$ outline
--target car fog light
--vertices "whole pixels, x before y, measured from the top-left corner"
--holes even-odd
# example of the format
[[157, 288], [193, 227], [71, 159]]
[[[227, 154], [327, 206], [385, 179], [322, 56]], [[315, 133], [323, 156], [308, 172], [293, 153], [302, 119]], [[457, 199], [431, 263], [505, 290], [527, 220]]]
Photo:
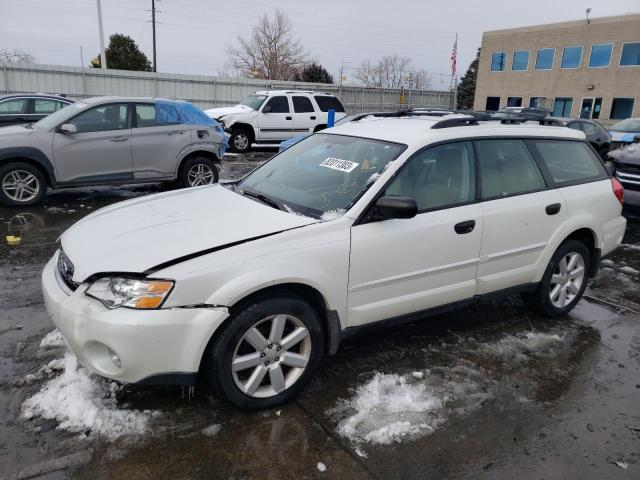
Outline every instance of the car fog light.
[[120, 357], [114, 351], [109, 348], [108, 351], [110, 358], [113, 363], [117, 368], [122, 369], [122, 363]]

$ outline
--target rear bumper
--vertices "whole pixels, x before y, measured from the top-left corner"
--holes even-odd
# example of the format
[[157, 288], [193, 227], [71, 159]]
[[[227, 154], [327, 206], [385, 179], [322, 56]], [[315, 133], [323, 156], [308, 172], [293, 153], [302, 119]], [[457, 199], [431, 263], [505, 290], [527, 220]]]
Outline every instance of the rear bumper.
[[[42, 275], [42, 287], [46, 309], [52, 321], [61, 332], [67, 343], [82, 365], [92, 372], [102, 376], [123, 382], [153, 384], [182, 383], [190, 384], [198, 371], [203, 353], [210, 338], [228, 316], [227, 308], [171, 308], [155, 310], [138, 310], [123, 308], [108, 310], [100, 302], [85, 296], [86, 285], [81, 285], [72, 293], [58, 276], [56, 267], [57, 253], [46, 265]], [[112, 351], [120, 358], [121, 366], [117, 367], [112, 358]]]

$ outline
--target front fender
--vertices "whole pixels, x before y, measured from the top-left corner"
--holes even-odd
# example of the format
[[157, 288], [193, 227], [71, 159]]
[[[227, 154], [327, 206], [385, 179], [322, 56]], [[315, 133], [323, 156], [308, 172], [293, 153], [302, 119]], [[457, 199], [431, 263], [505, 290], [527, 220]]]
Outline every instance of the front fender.
[[38, 149], [33, 147], [8, 147], [0, 149], [0, 164], [13, 159], [28, 159], [36, 163], [45, 170], [52, 185], [55, 186], [56, 182], [55, 177], [54, 167], [52, 163], [45, 153]]

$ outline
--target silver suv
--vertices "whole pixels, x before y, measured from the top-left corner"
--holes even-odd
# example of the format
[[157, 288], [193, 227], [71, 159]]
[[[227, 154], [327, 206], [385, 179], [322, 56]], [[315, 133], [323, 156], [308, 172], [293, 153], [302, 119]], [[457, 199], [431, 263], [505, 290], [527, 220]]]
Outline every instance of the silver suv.
[[116, 97], [96, 97], [72, 104], [33, 124], [10, 126], [0, 129], [0, 203], [17, 206], [37, 204], [44, 198], [47, 186], [54, 188], [95, 185], [141, 183], [177, 180], [181, 186], [188, 187], [216, 183], [218, 179], [218, 165], [227, 147], [228, 137], [219, 124], [188, 102], [146, 98]]

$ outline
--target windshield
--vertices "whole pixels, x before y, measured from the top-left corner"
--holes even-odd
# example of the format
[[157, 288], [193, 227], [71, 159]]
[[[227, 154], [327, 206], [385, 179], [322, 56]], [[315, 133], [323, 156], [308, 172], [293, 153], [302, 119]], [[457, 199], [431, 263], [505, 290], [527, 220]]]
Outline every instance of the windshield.
[[34, 123], [32, 127], [39, 130], [48, 130], [55, 127], [81, 111], [87, 104], [79, 102], [69, 105], [55, 112], [35, 123]]
[[243, 100], [239, 104], [247, 106], [254, 110], [258, 110], [263, 103], [267, 97], [266, 95], [259, 95], [253, 94], [248, 96]]
[[245, 190], [267, 196], [275, 202], [283, 205], [285, 209], [320, 218], [342, 214], [352, 206], [376, 179], [385, 166], [397, 157], [406, 147], [402, 145], [363, 138], [329, 134], [314, 134], [279, 154], [244, 178], [236, 187], [236, 191], [241, 193]]
[[615, 124], [610, 128], [614, 131], [625, 132], [640, 132], [640, 119], [636, 118], [627, 118]]

